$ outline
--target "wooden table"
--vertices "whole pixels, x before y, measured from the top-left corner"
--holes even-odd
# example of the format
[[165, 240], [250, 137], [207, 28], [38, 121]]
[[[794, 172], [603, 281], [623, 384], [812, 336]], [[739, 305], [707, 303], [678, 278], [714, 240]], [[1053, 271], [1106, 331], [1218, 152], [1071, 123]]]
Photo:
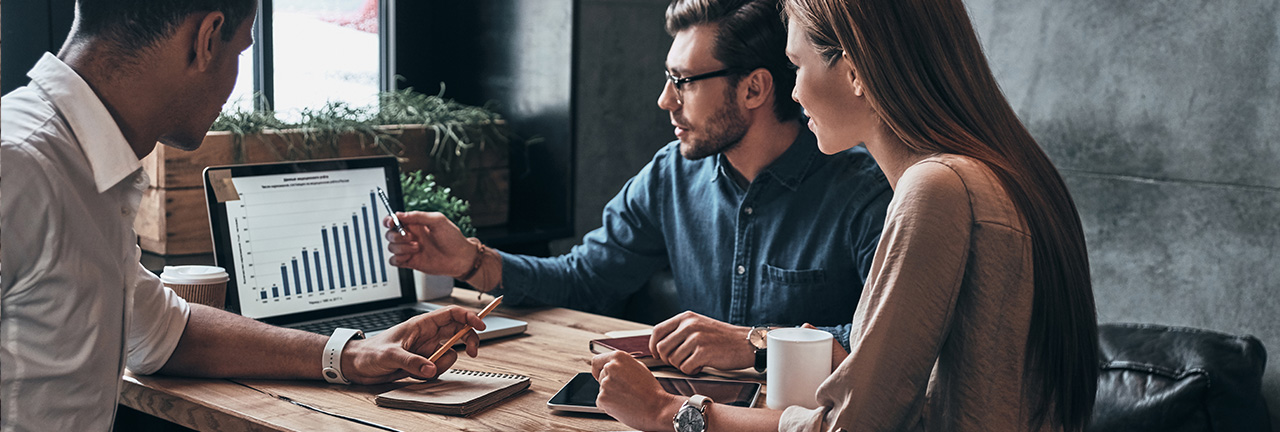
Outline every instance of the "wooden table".
[[[556, 412], [547, 409], [546, 401], [578, 372], [591, 372], [589, 340], [601, 337], [605, 331], [645, 329], [648, 325], [562, 308], [514, 308], [502, 306], [495, 313], [529, 322], [527, 332], [522, 335], [482, 341], [479, 358], [472, 359], [462, 354], [455, 368], [528, 375], [532, 380], [531, 389], [467, 418], [377, 407], [373, 401], [377, 394], [405, 385], [408, 381], [372, 386], [342, 386], [316, 381], [196, 379], [126, 374], [120, 402], [134, 409], [191, 428], [201, 430], [336, 431], [375, 431], [380, 429], [316, 412], [275, 397], [279, 395], [328, 412], [356, 418], [401, 431], [428, 430], [619, 430], [627, 427], [605, 415]], [[475, 291], [455, 290], [453, 298], [439, 303], [452, 303], [478, 310], [492, 297], [477, 301]], [[762, 381], [763, 377], [749, 371], [716, 373], [736, 379]], [[660, 375], [676, 375], [673, 369], [656, 371]], [[762, 392], [758, 405], [765, 399]]]

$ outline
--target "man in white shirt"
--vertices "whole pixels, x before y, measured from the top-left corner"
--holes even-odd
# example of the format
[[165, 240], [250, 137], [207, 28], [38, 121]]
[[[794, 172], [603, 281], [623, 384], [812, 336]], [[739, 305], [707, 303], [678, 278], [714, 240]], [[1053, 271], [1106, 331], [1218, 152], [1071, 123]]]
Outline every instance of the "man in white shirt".
[[[240, 53], [251, 45], [256, 0], [79, 0], [74, 28], [57, 57], [47, 53], [29, 73], [32, 83], [3, 97], [0, 209], [3, 272], [0, 276], [0, 431], [109, 430], [113, 423], [124, 366], [137, 373], [312, 379], [341, 383], [378, 383], [409, 376], [429, 378], [447, 369], [458, 357], [450, 352], [434, 365], [425, 358], [442, 342], [467, 324], [483, 330], [483, 323], [472, 312], [451, 308], [427, 314], [363, 341], [357, 331], [340, 331], [329, 337], [274, 327], [213, 308], [185, 303], [140, 264], [133, 223], [147, 179], [139, 162], [159, 142], [182, 149], [196, 149], [235, 84]], [[474, 357], [478, 340], [473, 332], [467, 336], [467, 352]]]

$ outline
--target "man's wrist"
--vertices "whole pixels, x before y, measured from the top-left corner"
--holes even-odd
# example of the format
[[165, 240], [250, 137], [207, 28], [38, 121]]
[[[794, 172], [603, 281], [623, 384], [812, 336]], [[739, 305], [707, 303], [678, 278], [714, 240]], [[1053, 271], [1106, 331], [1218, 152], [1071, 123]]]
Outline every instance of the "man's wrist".
[[496, 288], [501, 286], [502, 278], [502, 258], [498, 251], [485, 247], [477, 248], [476, 265], [475, 272], [465, 279], [459, 279], [468, 284], [480, 292], [489, 292]]
[[322, 354], [322, 376], [327, 382], [337, 384], [352, 384], [347, 375], [354, 371], [353, 362], [345, 358], [343, 354], [352, 341], [365, 338], [363, 332], [355, 329], [337, 328], [329, 339]]
[[455, 279], [463, 281], [467, 281], [473, 278], [478, 272], [483, 261], [486, 248], [483, 243], [473, 237], [466, 239], [470, 247], [473, 252], [470, 260], [465, 262], [465, 266], [464, 270], [456, 274]]

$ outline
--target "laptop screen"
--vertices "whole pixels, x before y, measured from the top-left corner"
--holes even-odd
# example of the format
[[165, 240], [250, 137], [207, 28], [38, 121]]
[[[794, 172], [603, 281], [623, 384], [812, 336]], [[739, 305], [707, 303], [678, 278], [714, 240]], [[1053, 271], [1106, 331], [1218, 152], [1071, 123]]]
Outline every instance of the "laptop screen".
[[215, 167], [205, 170], [206, 188], [217, 263], [231, 275], [226, 304], [242, 315], [276, 324], [282, 324], [368, 310], [413, 301], [414, 295], [408, 272], [389, 265], [381, 219], [388, 213], [376, 192], [381, 187], [394, 209], [403, 209], [396, 158], [388, 157]]

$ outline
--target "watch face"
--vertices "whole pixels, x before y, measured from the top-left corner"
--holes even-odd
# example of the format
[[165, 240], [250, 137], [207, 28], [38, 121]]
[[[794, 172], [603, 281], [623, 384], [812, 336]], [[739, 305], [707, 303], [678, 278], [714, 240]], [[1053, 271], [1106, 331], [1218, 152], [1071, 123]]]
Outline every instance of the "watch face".
[[756, 327], [751, 330], [748, 337], [749, 343], [758, 349], [767, 349], [767, 340], [766, 336], [768, 332], [768, 328], [762, 327]]
[[706, 430], [706, 426], [705, 419], [702, 412], [695, 407], [686, 405], [681, 408], [675, 419], [675, 425], [677, 432], [701, 432]]

